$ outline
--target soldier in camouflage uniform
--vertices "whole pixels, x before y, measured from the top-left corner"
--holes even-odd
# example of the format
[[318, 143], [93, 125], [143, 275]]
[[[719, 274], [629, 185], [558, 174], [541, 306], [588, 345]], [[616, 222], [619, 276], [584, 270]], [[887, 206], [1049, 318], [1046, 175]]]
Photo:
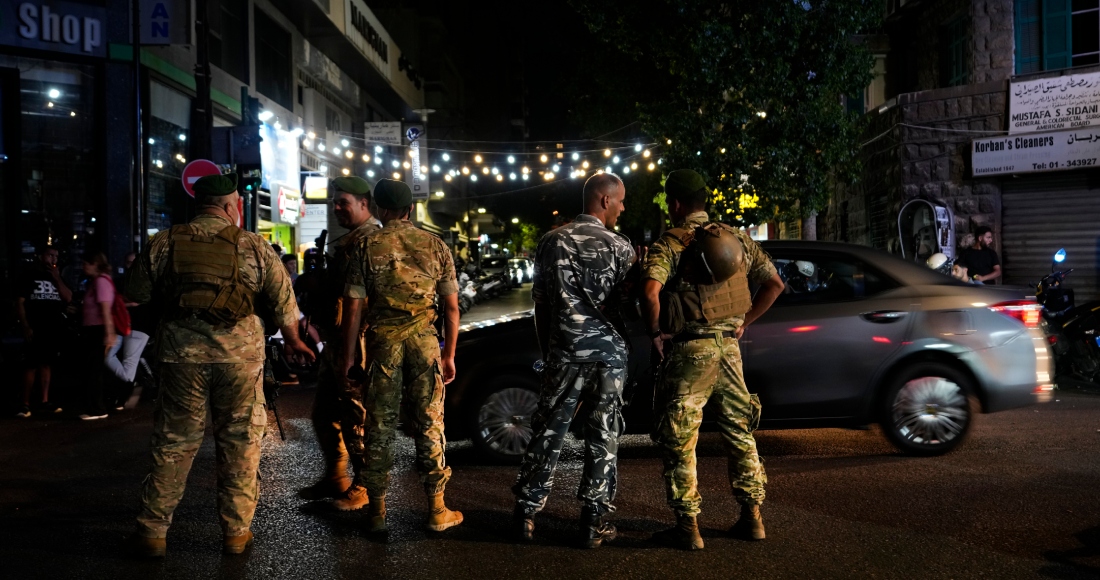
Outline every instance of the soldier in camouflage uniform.
[[[655, 387], [657, 425], [653, 437], [662, 449], [668, 503], [677, 516], [677, 526], [657, 534], [654, 538], [693, 551], [704, 547], [696, 521], [702, 500], [697, 487], [695, 450], [704, 407], [711, 399], [718, 405], [718, 425], [728, 456], [728, 475], [735, 499], [742, 505], [741, 517], [730, 532], [742, 538], [764, 539], [764, 530], [758, 507], [764, 499], [765, 472], [752, 435], [760, 419], [761, 407], [757, 395], [750, 395], [744, 381], [738, 341], [745, 327], [766, 311], [784, 287], [768, 255], [742, 231], [734, 232], [741, 246], [743, 260], [735, 276], [713, 293], [727, 300], [717, 309], [728, 314], [718, 319], [690, 318], [685, 307], [684, 328], [675, 336], [668, 334], [669, 329], [660, 327], [662, 290], [673, 293], [670, 300], [699, 290], [696, 285], [682, 277], [687, 265], [685, 239], [678, 236], [711, 222], [704, 209], [709, 196], [704, 179], [691, 169], [671, 172], [665, 183], [670, 216], [676, 229], [665, 232], [650, 248], [643, 266], [643, 313], [657, 357], [664, 362]], [[754, 299], [749, 295], [748, 279], [762, 286]]]
[[532, 541], [535, 514], [542, 509], [551, 490], [554, 472], [565, 437], [580, 401], [585, 404], [585, 462], [577, 498], [583, 502], [580, 526], [582, 543], [593, 549], [616, 536], [615, 527], [603, 519], [615, 510], [612, 503], [616, 491], [618, 439], [624, 429], [621, 411], [627, 359], [626, 341], [612, 325], [607, 310], [614, 288], [623, 282], [636, 256], [628, 240], [612, 230], [623, 207], [625, 187], [615, 174], [605, 173], [590, 177], [584, 187], [585, 211], [572, 222], [546, 234], [537, 245], [532, 295], [535, 303], [535, 322], [545, 367], [542, 393], [533, 424], [534, 431], [513, 490], [517, 498], [513, 520], [519, 540]]
[[[363, 440], [366, 415], [361, 385], [351, 383], [343, 376], [337, 376], [334, 369], [342, 365], [335, 360], [342, 343], [340, 328], [345, 313], [343, 292], [353, 251], [367, 235], [380, 229], [370, 213], [370, 185], [360, 177], [340, 177], [331, 181], [333, 211], [339, 225], [350, 231], [331, 242], [325, 275], [320, 287], [308, 293], [302, 308], [319, 327], [322, 340], [326, 346], [320, 354], [321, 363], [311, 421], [325, 460], [325, 474], [317, 483], [298, 492], [305, 499], [337, 498], [333, 505], [342, 510], [356, 510], [366, 505], [369, 496], [360, 481], [353, 486], [346, 475], [349, 455], [358, 478], [363, 466]], [[364, 357], [361, 339], [354, 350], [351, 365], [362, 365]]]
[[257, 476], [261, 442], [267, 418], [263, 387], [264, 336], [262, 320], [252, 312], [255, 301], [270, 311], [282, 331], [288, 354], [299, 353], [312, 360], [313, 353], [297, 336], [298, 313], [289, 276], [271, 246], [259, 236], [236, 228], [239, 218], [235, 174], [202, 177], [193, 185], [200, 214], [188, 224], [162, 231], [152, 238], [128, 275], [125, 295], [138, 304], [154, 301], [164, 312], [155, 337], [162, 370], [151, 444], [153, 469], [143, 482], [142, 505], [132, 543], [139, 556], [158, 557], [165, 555], [165, 539], [174, 511], [184, 492], [186, 478], [203, 438], [207, 408], [212, 416], [217, 453], [218, 501], [226, 553], [241, 553], [253, 541], [250, 526], [259, 495]]
[[[385, 497], [394, 460], [394, 441], [399, 412], [405, 411], [404, 419], [415, 433], [416, 465], [429, 500], [430, 515], [426, 526], [432, 531], [442, 531], [462, 523], [462, 513], [445, 508], [444, 490], [452, 472], [445, 462], [444, 415], [445, 385], [455, 377], [454, 357], [459, 319], [456, 276], [450, 250], [438, 237], [413, 226], [408, 220], [413, 198], [409, 187], [402, 182], [384, 179], [376, 183], [374, 196], [384, 228], [363, 239], [356, 249], [344, 295], [366, 314], [368, 359], [366, 403], [367, 414], [366, 461], [360, 477], [369, 494], [369, 532], [387, 532]], [[343, 327], [344, 366], [354, 346], [359, 326], [357, 315]], [[444, 307], [445, 337], [443, 353], [433, 323], [437, 317], [436, 297]]]

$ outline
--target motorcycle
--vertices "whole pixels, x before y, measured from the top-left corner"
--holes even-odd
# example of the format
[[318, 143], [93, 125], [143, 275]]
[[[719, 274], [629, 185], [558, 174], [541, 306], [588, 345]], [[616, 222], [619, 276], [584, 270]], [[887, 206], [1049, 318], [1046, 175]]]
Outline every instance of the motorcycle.
[[1064, 247], [1054, 255], [1051, 271], [1038, 282], [1036, 289], [1036, 300], [1043, 307], [1041, 313], [1041, 325], [1053, 352], [1056, 376], [1064, 379], [1077, 380], [1100, 385], [1100, 304], [1100, 300], [1075, 306], [1073, 290], [1065, 287], [1065, 279], [1074, 269], [1055, 271], [1056, 265], [1064, 262], [1067, 256]]

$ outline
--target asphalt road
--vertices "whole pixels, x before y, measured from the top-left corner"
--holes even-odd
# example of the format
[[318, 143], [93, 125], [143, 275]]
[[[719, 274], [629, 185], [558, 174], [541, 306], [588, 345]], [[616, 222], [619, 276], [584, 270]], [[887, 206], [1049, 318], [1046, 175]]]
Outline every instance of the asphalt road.
[[499, 317], [531, 311], [535, 307], [531, 295], [531, 283], [525, 283], [504, 293], [497, 297], [475, 305], [460, 317], [460, 325], [466, 325], [488, 321]]
[[466, 523], [441, 535], [422, 531], [427, 507], [414, 468], [411, 440], [402, 437], [389, 500], [391, 535], [388, 543], [377, 543], [362, 532], [362, 514], [336, 512], [326, 502], [306, 503], [294, 493], [320, 473], [320, 461], [308, 418], [312, 389], [286, 389], [279, 401], [288, 439], [282, 442], [273, 430], [266, 439], [261, 467], [262, 495], [254, 524], [256, 544], [245, 557], [222, 556], [215, 504], [214, 447], [209, 435], [199, 454], [169, 539], [169, 556], [159, 563], [126, 559], [122, 541], [132, 527], [145, 469], [152, 411], [148, 404], [92, 424], [66, 419], [0, 420], [0, 575], [6, 578], [670, 578], [1100, 578], [1100, 396], [1059, 393], [1053, 403], [981, 417], [968, 442], [948, 457], [921, 459], [898, 456], [876, 431], [810, 430], [759, 433], [759, 443], [770, 479], [763, 511], [769, 539], [753, 544], [723, 537], [737, 510], [725, 481], [725, 464], [716, 434], [703, 434], [699, 447], [706, 551], [688, 554], [649, 543], [648, 536], [673, 521], [665, 506], [656, 451], [644, 436], [627, 436], [622, 446], [617, 521], [621, 539], [597, 551], [584, 551], [571, 547], [579, 504], [573, 499], [581, 463], [581, 447], [572, 440], [563, 454], [554, 494], [538, 520], [536, 545], [515, 545], [507, 537], [515, 467], [480, 464], [466, 442], [450, 442], [448, 458], [455, 472], [447, 493], [449, 505], [464, 512]]

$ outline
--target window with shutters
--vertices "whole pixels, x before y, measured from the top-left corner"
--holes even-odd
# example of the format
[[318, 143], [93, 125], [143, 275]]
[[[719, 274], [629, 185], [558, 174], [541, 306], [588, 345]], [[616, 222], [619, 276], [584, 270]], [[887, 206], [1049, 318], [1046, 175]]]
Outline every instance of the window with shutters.
[[1015, 0], [1015, 14], [1016, 74], [1022, 74], [1100, 64], [1100, 0]]
[[943, 27], [941, 34], [941, 73], [943, 86], [957, 86], [966, 84], [968, 75], [967, 56], [966, 50], [968, 37], [967, 30], [967, 20], [963, 15], [952, 20]]

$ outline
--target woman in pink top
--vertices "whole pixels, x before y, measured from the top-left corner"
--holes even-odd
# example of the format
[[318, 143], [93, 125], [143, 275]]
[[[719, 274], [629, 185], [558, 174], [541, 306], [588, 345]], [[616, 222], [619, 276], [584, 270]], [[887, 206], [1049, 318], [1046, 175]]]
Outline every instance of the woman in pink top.
[[118, 339], [114, 328], [111, 308], [114, 302], [114, 287], [110, 277], [110, 266], [105, 255], [99, 252], [86, 252], [83, 257], [83, 271], [89, 280], [82, 307], [82, 324], [80, 340], [81, 360], [89, 379], [85, 392], [84, 414], [79, 415], [82, 420], [93, 420], [107, 418], [107, 413], [103, 402], [104, 376], [104, 358]]

